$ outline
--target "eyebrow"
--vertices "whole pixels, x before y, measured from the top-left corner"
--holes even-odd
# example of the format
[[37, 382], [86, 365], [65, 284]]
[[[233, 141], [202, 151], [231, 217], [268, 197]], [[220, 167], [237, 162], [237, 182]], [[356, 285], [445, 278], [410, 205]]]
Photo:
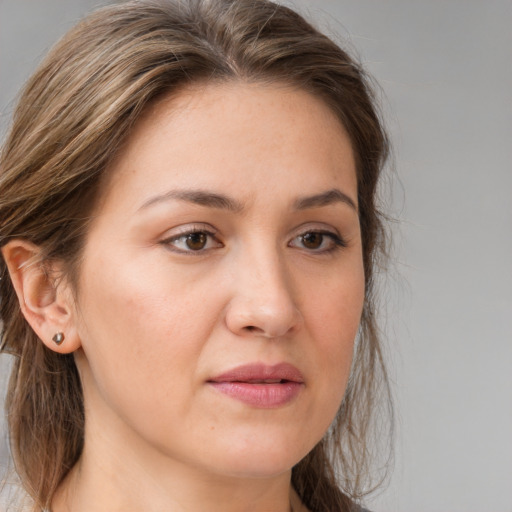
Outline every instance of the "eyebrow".
[[189, 202], [195, 204], [212, 208], [228, 210], [234, 212], [240, 212], [244, 208], [243, 204], [233, 199], [221, 194], [199, 190], [172, 190], [164, 194], [153, 197], [144, 203], [139, 210], [145, 209], [156, 204], [172, 200], [177, 200]]
[[[236, 200], [225, 195], [208, 191], [191, 189], [192, 190], [172, 190], [160, 195], [151, 198], [144, 203], [138, 210], [142, 210], [163, 202], [174, 200], [189, 202], [197, 205], [226, 210], [236, 213], [243, 211], [244, 204]], [[353, 210], [358, 211], [356, 204], [350, 197], [338, 189], [332, 189], [325, 192], [309, 196], [300, 197], [293, 204], [295, 210], [303, 210], [322, 207], [341, 202], [350, 206]]]
[[340, 202], [346, 204], [357, 212], [358, 208], [354, 200], [338, 189], [332, 189], [325, 192], [311, 196], [307, 196], [297, 199], [294, 205], [296, 210], [302, 210], [326, 206]]

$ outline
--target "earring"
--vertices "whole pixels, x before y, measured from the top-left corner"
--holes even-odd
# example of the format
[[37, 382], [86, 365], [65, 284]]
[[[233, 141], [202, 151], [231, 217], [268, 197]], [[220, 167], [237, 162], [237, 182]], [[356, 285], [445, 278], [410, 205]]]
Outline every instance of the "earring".
[[55, 344], [57, 345], [61, 345], [64, 340], [64, 334], [61, 332], [59, 332], [55, 334], [52, 339]]

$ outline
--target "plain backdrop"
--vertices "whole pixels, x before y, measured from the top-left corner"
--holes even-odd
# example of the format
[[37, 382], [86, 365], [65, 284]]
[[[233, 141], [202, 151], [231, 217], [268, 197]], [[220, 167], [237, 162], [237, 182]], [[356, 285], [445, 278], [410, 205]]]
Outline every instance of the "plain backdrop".
[[[386, 326], [397, 412], [396, 467], [388, 489], [367, 504], [375, 512], [512, 512], [512, 89], [512, 1], [506, 0], [298, 0], [294, 4], [317, 20], [317, 24], [357, 54], [382, 86], [382, 104], [395, 147], [396, 178], [391, 211], [401, 219], [395, 228], [396, 264], [385, 295], [388, 311]], [[82, 15], [99, 2], [84, 0], [0, 0], [0, 139], [4, 136], [16, 93], [50, 45]], [[6, 465], [5, 430], [0, 455], [2, 465]], [[0, 357], [1, 380], [5, 380], [7, 360]]]

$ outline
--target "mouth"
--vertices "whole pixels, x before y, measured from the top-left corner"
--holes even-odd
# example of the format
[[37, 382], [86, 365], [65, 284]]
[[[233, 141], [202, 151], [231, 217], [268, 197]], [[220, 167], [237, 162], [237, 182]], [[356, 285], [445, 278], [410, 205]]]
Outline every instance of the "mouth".
[[282, 407], [293, 401], [300, 393], [304, 386], [304, 379], [300, 371], [295, 367], [287, 363], [282, 363], [271, 366], [257, 363], [237, 367], [207, 381], [207, 383], [217, 391], [228, 397], [256, 408], [272, 409]]
[[240, 381], [232, 381], [235, 382], [245, 382], [253, 384], [277, 384], [285, 382], [290, 382], [284, 379], [266, 379], [260, 380], [254, 379], [256, 380]]

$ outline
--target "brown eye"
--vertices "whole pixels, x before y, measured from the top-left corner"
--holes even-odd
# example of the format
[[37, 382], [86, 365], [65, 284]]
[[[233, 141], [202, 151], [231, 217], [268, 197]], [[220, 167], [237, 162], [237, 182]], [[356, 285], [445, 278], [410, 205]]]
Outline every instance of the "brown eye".
[[187, 235], [185, 242], [187, 247], [191, 250], [196, 251], [204, 249], [207, 243], [208, 239], [208, 235], [203, 232], [195, 232]]
[[302, 235], [302, 243], [305, 248], [314, 250], [321, 247], [324, 239], [324, 234], [317, 232], [310, 232]]
[[175, 252], [187, 254], [196, 253], [201, 254], [210, 250], [211, 249], [218, 249], [223, 247], [222, 242], [217, 238], [215, 234], [206, 230], [196, 228], [178, 235], [162, 240], [162, 245]]
[[326, 254], [334, 251], [337, 249], [348, 246], [347, 245], [344, 240], [337, 234], [329, 231], [318, 231], [312, 230], [300, 234], [290, 241], [289, 246], [302, 249], [314, 254]]

